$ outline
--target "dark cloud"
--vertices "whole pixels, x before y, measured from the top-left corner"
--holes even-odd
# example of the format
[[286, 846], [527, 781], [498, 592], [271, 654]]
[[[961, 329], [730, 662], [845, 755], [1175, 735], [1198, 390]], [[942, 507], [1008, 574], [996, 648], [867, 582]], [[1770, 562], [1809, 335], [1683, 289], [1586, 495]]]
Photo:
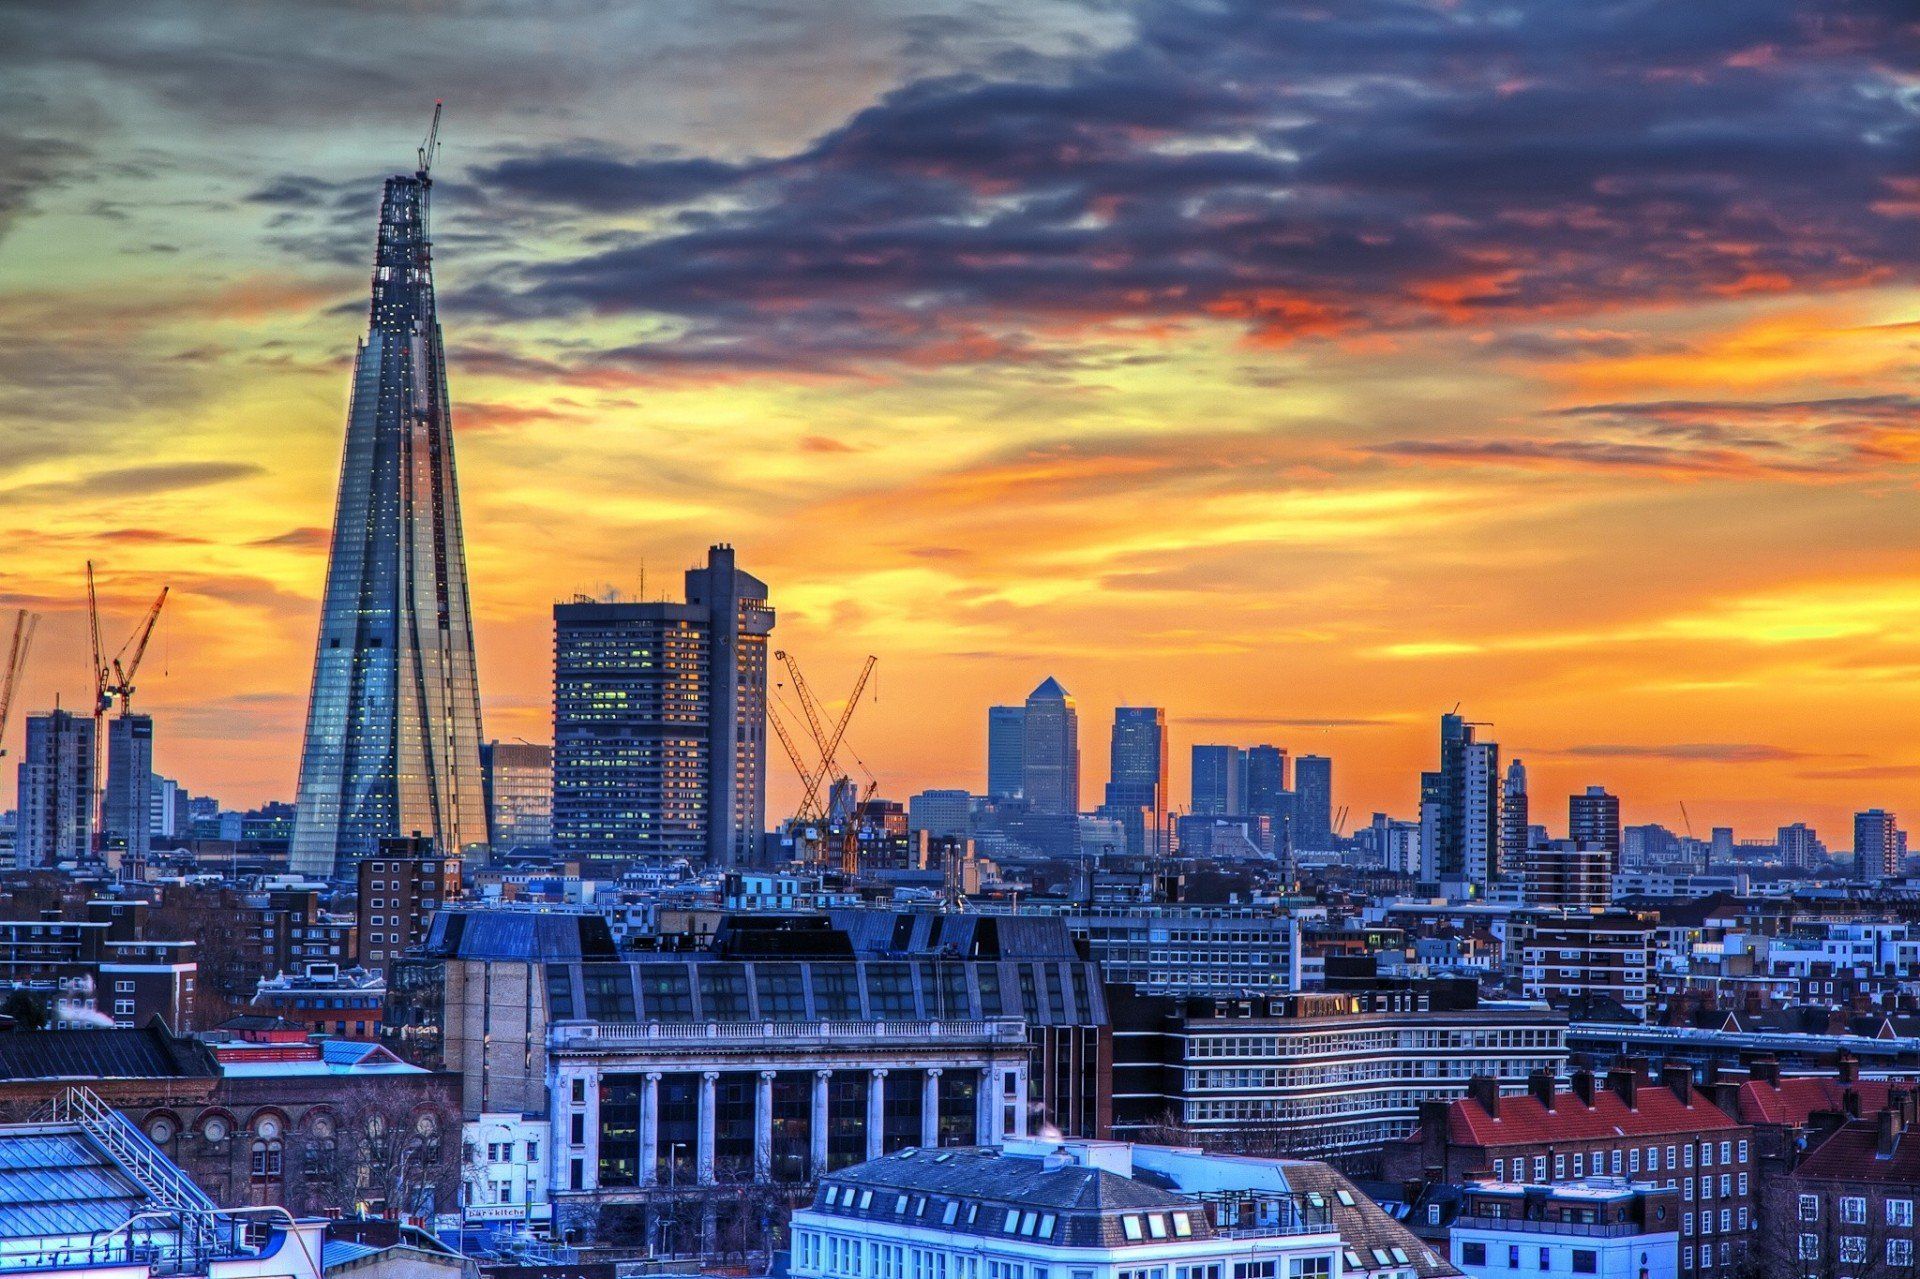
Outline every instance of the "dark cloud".
[[[633, 312], [675, 316], [679, 330], [610, 357], [637, 366], [848, 369], [895, 361], [1006, 362], [1122, 316], [1177, 322], [1203, 316], [1235, 320], [1260, 340], [1602, 310], [1619, 305], [1861, 283], [1914, 263], [1916, 239], [1898, 194], [1920, 127], [1898, 80], [1920, 46], [1920, 32], [1898, 6], [1762, 0], [1736, 6], [1524, 3], [1281, 5], [1247, 0], [1213, 5], [1158, 3], [1141, 10], [1134, 39], [1104, 53], [1021, 61], [1018, 74], [931, 77], [896, 90], [794, 154], [738, 164], [695, 156], [620, 161], [594, 149], [558, 149], [499, 162], [479, 175], [498, 204], [666, 215], [658, 231], [620, 234], [570, 259], [524, 263], [465, 301], [506, 317]], [[1643, 464], [1624, 452], [1604, 464]]]
[[284, 532], [250, 541], [249, 546], [261, 548], [278, 547], [301, 549], [324, 549], [329, 545], [330, 535], [326, 528], [304, 526], [291, 529]]
[[4, 237], [17, 219], [31, 208], [36, 197], [60, 183], [85, 156], [85, 150], [77, 144], [54, 138], [21, 135], [0, 127], [0, 240]]
[[264, 468], [256, 464], [232, 462], [185, 462], [104, 469], [75, 480], [33, 483], [0, 490], [0, 497], [11, 503], [144, 497], [160, 493], [207, 486], [264, 473]]
[[1527, 753], [1559, 757], [1645, 759], [1733, 764], [1752, 764], [1798, 760], [1816, 757], [1808, 752], [1763, 743], [1680, 743], [1661, 745], [1599, 744], [1578, 745], [1554, 750], [1533, 750]]

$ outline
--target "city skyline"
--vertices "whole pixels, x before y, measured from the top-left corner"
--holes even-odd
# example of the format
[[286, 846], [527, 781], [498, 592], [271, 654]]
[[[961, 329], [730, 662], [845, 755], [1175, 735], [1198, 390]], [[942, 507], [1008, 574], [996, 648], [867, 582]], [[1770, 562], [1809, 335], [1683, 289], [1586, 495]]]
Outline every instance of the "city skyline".
[[[1335, 805], [1412, 817], [1436, 714], [1459, 700], [1528, 766], [1539, 812], [1594, 783], [1621, 797], [1624, 819], [1764, 831], [1804, 817], [1838, 847], [1859, 809], [1920, 807], [1920, 762], [1907, 741], [1920, 681], [1905, 634], [1920, 607], [1910, 535], [1913, 190], [1895, 166], [1915, 125], [1894, 64], [1912, 33], [1865, 11], [1843, 30], [1772, 2], [1725, 17], [1642, 17], [1610, 40], [1546, 5], [1521, 8], [1510, 40], [1476, 19], [1352, 14], [1204, 20], [1190, 9], [860, 7], [860, 18], [788, 16], [778, 51], [721, 20], [680, 22], [672, 51], [620, 57], [548, 32], [540, 53], [577, 66], [567, 86], [521, 72], [501, 41], [514, 20], [419, 51], [367, 52], [350, 84], [303, 51], [313, 32], [267, 17], [236, 27], [189, 78], [165, 28], [134, 16], [5, 14], [10, 169], [0, 187], [0, 314], [11, 394], [0, 404], [0, 599], [47, 615], [15, 716], [87, 701], [80, 563], [99, 557], [105, 606], [126, 616], [163, 580], [175, 586], [141, 690], [162, 773], [237, 804], [292, 798], [366, 230], [379, 177], [405, 164], [437, 88], [450, 96], [441, 211], [460, 250], [444, 278], [487, 737], [548, 739], [552, 601], [608, 582], [650, 595], [713, 541], [732, 541], [782, 601], [782, 640], [831, 688], [877, 652], [882, 693], [852, 734], [894, 797], [939, 784], [983, 788], [983, 709], [1057, 675], [1093, 726], [1120, 703], [1167, 706], [1176, 797], [1192, 743], [1266, 741], [1337, 760]], [[1266, 191], [1288, 190], [1308, 242], [1332, 254], [1380, 202], [1425, 237], [1390, 254], [1347, 249], [1331, 279], [1254, 239], [1241, 283], [1203, 265], [1169, 292], [1140, 267], [1163, 191], [1204, 189], [1220, 222], [1168, 235], [1260, 223]], [[1054, 233], [1106, 226], [1074, 251], [1106, 264], [1070, 278], [980, 232], [1003, 266], [981, 268], [910, 221], [847, 225], [824, 174], [963, 207], [1019, 194]], [[730, 276], [712, 251], [764, 266], [784, 207], [915, 255], [916, 273]], [[1080, 159], [1051, 174], [976, 155], [979, 136]], [[380, 18], [331, 8], [318, 21], [341, 47], [377, 49]], [[1368, 73], [1418, 92], [1353, 105], [1323, 93], [1331, 78]], [[1578, 145], [1543, 154], [1539, 124], [1586, 111]], [[1439, 135], [1419, 103], [1481, 123], [1477, 144]], [[1197, 92], [1227, 71], [1260, 86], [1233, 100]], [[1105, 779], [1099, 742], [1083, 737], [1083, 796]], [[716, 218], [713, 245], [686, 229], [690, 210]], [[715, 66], [752, 90], [714, 98]]]

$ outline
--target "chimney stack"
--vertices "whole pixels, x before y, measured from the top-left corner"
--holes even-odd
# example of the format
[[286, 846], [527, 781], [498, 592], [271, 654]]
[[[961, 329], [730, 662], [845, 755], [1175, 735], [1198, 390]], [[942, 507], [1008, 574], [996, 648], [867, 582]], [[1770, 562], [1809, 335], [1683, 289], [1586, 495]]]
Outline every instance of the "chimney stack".
[[1853, 1087], [1847, 1087], [1843, 1095], [1843, 1110], [1849, 1119], [1857, 1119], [1861, 1117], [1862, 1110], [1861, 1103], [1861, 1097], [1857, 1089]]
[[1837, 1058], [1837, 1077], [1839, 1081], [1845, 1084], [1857, 1083], [1859, 1079], [1859, 1059], [1852, 1054], [1843, 1052]]
[[1617, 1094], [1629, 1110], [1637, 1110], [1637, 1095], [1640, 1078], [1639, 1073], [1628, 1065], [1622, 1065], [1615, 1068], [1609, 1072], [1606, 1083], [1609, 1090]]
[[1683, 1105], [1692, 1106], [1693, 1074], [1689, 1067], [1680, 1063], [1669, 1063], [1663, 1066], [1661, 1073], [1661, 1083], [1673, 1093]]
[[1595, 1080], [1591, 1071], [1583, 1069], [1573, 1073], [1571, 1080], [1572, 1091], [1586, 1107], [1592, 1108], [1594, 1101]]
[[1878, 1113], [1877, 1120], [1877, 1152], [1883, 1158], [1888, 1158], [1894, 1154], [1905, 1127], [1905, 1117], [1900, 1110], [1890, 1105]]
[[1468, 1080], [1467, 1096], [1481, 1107], [1492, 1119], [1500, 1118], [1500, 1084], [1498, 1079], [1491, 1076], [1475, 1075]]
[[1555, 1078], [1543, 1069], [1535, 1069], [1528, 1078], [1528, 1090], [1546, 1111], [1554, 1111], [1556, 1085]]
[[1780, 1072], [1778, 1060], [1769, 1054], [1755, 1058], [1750, 1068], [1750, 1076], [1754, 1081], [1765, 1083], [1777, 1090], [1779, 1086]]

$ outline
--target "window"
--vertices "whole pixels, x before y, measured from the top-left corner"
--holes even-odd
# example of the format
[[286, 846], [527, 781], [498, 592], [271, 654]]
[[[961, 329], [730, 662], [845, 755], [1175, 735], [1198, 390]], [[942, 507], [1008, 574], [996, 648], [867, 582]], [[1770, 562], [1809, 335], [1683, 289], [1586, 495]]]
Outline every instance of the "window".
[[1486, 1262], [1486, 1245], [1482, 1242], [1463, 1242], [1461, 1246], [1460, 1260], [1463, 1265], [1472, 1266], [1484, 1266]]
[[1681, 1249], [1681, 1264], [1683, 1269], [1691, 1269], [1694, 1264], [1694, 1249], [1691, 1245], [1685, 1246]]
[[1493, 1162], [1493, 1177], [1496, 1182], [1505, 1182], [1505, 1159], [1495, 1159]]
[[1538, 1269], [1544, 1272], [1551, 1270], [1551, 1249], [1543, 1246], [1538, 1249]]
[[1866, 1219], [1866, 1202], [1863, 1196], [1847, 1196], [1840, 1199], [1841, 1219], [1845, 1224], [1863, 1224]]
[[1729, 1141], [1724, 1141], [1720, 1143], [1719, 1154], [1720, 1161], [1723, 1166], [1730, 1163], [1732, 1159], [1732, 1143]]
[[1509, 1245], [1507, 1255], [1507, 1268], [1517, 1270], [1520, 1264], [1520, 1249], [1518, 1245]]
[[[1140, 1241], [1144, 1236], [1144, 1232], [1141, 1218], [1136, 1215], [1126, 1215], [1121, 1218], [1123, 1234], [1128, 1241]], [[1018, 1214], [1010, 1212], [1008, 1217], [1012, 1218]]]
[[[1597, 1274], [1597, 1252], [1593, 1250], [1579, 1249], [1574, 1249], [1572, 1253], [1572, 1272], [1578, 1274]], [[1542, 1270], [1549, 1268], [1543, 1263]]]
[[[1177, 1212], [1171, 1215], [1175, 1235], [1182, 1238], [1186, 1238], [1192, 1236], [1192, 1228], [1190, 1214], [1182, 1212]], [[1053, 1217], [1049, 1215], [1044, 1219], [1042, 1234], [1047, 1237], [1051, 1237]]]
[[1573, 1157], [1572, 1166], [1573, 1177], [1578, 1178], [1585, 1176], [1585, 1158], [1583, 1154], [1576, 1153]]
[[1710, 1143], [1703, 1143], [1700, 1150], [1699, 1163], [1700, 1167], [1704, 1168], [1713, 1166], [1713, 1147]]
[[1330, 1255], [1289, 1259], [1287, 1274], [1290, 1279], [1331, 1279], [1333, 1260]]
[[1859, 1263], [1865, 1260], [1867, 1251], [1865, 1238], [1861, 1236], [1841, 1236], [1839, 1243], [1839, 1260], [1843, 1263]]
[[1820, 1240], [1818, 1235], [1814, 1233], [1801, 1233], [1798, 1237], [1797, 1255], [1799, 1260], [1806, 1261], [1818, 1260], [1820, 1256]]
[[1913, 1264], [1913, 1241], [1909, 1239], [1893, 1239], [1887, 1241], [1886, 1254], [1886, 1262], [1890, 1267], [1911, 1268]]
[[1815, 1195], [1803, 1194], [1798, 1197], [1798, 1219], [1803, 1222], [1815, 1222], [1819, 1220], [1819, 1198]]
[[1909, 1227], [1913, 1224], [1913, 1201], [1909, 1199], [1887, 1199], [1886, 1204], [1886, 1222], [1890, 1225]]
[[1738, 1161], [1744, 1164], [1749, 1161], [1749, 1143], [1745, 1140], [1738, 1142]]

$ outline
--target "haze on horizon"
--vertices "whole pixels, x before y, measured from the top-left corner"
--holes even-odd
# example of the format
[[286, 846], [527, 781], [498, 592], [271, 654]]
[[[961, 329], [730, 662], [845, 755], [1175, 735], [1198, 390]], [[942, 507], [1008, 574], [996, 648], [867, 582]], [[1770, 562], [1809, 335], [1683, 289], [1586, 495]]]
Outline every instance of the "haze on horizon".
[[[87, 699], [82, 563], [99, 562], [105, 603], [124, 631], [164, 581], [174, 588], [136, 700], [158, 720], [157, 769], [235, 805], [292, 798], [355, 338], [362, 326], [380, 178], [407, 167], [436, 96], [448, 102], [435, 194], [437, 258], [488, 735], [547, 739], [552, 601], [582, 591], [672, 592], [709, 542], [732, 541], [781, 614], [776, 637], [828, 689], [878, 653], [878, 694], [852, 735], [889, 795], [982, 782], [984, 709], [1055, 675], [1079, 698], [1088, 790], [1103, 778], [1109, 708], [1118, 701], [1169, 708], [1179, 802], [1191, 742], [1267, 741], [1336, 758], [1336, 804], [1411, 817], [1441, 712], [1459, 703], [1532, 772], [1536, 809], [1558, 828], [1566, 793], [1597, 781], [1623, 796], [1626, 818], [1765, 831], [1806, 818], [1839, 848], [1855, 808], [1920, 809], [1919, 395], [1920, 22], [1905, 3], [1355, 3], [792, 0], [238, 4], [30, 0], [0, 8], [0, 603], [46, 614], [17, 715]], [[772, 817], [794, 789], [776, 759]]]

